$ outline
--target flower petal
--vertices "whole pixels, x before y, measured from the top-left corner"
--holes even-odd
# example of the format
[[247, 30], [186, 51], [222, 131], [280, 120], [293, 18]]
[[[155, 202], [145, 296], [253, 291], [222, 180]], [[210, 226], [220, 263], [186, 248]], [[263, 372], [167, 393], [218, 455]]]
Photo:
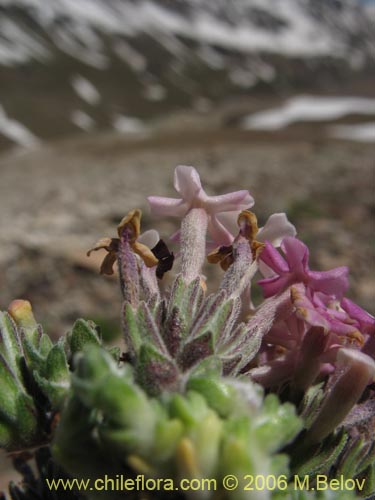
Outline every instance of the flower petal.
[[289, 272], [289, 268], [283, 258], [280, 254], [273, 246], [270, 242], [266, 241], [265, 247], [262, 251], [260, 255], [259, 260], [263, 262], [277, 274], [281, 274], [284, 273]]
[[165, 197], [153, 196], [147, 197], [150, 207], [153, 214], [163, 216], [172, 216], [183, 217], [188, 209], [188, 205], [182, 199], [178, 199]]
[[250, 208], [254, 205], [254, 199], [247, 190], [242, 190], [223, 195], [215, 196], [206, 196], [205, 203], [206, 209], [212, 213], [240, 211]]
[[359, 306], [350, 300], [345, 297], [341, 302], [341, 307], [346, 311], [350, 318], [355, 319], [359, 323], [362, 333], [375, 334], [375, 318], [364, 310]]
[[199, 174], [194, 167], [181, 165], [176, 167], [174, 174], [174, 186], [176, 190], [182, 197], [184, 201], [189, 203], [198, 195], [202, 188]]
[[237, 222], [240, 211], [236, 210], [234, 211], [218, 213], [216, 216], [217, 220], [235, 237], [238, 233], [239, 231], [238, 224]]
[[217, 246], [227, 246], [231, 245], [234, 239], [232, 235], [224, 226], [221, 222], [220, 223], [214, 214], [209, 218], [208, 227], [208, 231], [216, 247]]
[[142, 244], [145, 245], [151, 249], [156, 246], [160, 239], [160, 236], [157, 230], [152, 229], [144, 232], [138, 237], [137, 241]]
[[333, 295], [338, 298], [341, 298], [348, 288], [349, 284], [348, 279], [348, 268], [345, 266], [341, 266], [330, 270], [321, 272], [317, 271], [308, 271], [309, 283], [310, 287], [314, 290], [318, 290], [328, 295]]
[[286, 275], [282, 276], [277, 275], [270, 278], [268, 278], [258, 281], [258, 285], [262, 287], [264, 298], [268, 298], [277, 294], [285, 289], [289, 284], [289, 276]]
[[296, 238], [292, 237], [285, 237], [280, 246], [285, 254], [285, 258], [288, 263], [290, 270], [296, 272], [303, 272], [307, 270], [307, 266], [309, 254], [308, 248], [303, 242]]
[[260, 228], [256, 238], [261, 242], [270, 241], [275, 247], [279, 247], [282, 241], [286, 237], [292, 237], [296, 236], [297, 231], [294, 225], [290, 223], [285, 213], [276, 213], [271, 215], [265, 223], [264, 227]]

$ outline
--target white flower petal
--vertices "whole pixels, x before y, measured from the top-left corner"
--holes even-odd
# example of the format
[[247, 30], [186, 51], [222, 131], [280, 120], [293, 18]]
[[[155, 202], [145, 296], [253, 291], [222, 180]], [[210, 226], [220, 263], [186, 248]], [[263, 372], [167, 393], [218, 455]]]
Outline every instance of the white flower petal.
[[267, 221], [264, 227], [259, 229], [259, 231], [257, 234], [256, 239], [261, 242], [269, 241], [274, 247], [279, 247], [281, 243], [284, 238], [289, 236], [294, 237], [297, 233], [295, 226], [289, 222], [285, 213], [275, 213], [270, 216]]
[[143, 244], [147, 246], [147, 247], [151, 249], [156, 246], [160, 239], [160, 236], [157, 230], [152, 229], [146, 231], [139, 236], [137, 240], [138, 242]]

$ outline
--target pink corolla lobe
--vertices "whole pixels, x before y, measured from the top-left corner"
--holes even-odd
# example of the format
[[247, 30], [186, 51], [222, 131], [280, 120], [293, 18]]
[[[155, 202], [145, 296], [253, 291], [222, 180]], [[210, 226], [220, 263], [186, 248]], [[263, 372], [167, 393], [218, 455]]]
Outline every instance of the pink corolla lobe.
[[294, 237], [285, 237], [281, 244], [281, 248], [284, 254], [284, 258], [268, 240], [260, 256], [260, 260], [265, 264], [274, 272], [273, 276], [260, 280], [258, 284], [262, 287], [264, 296], [267, 298], [279, 293], [294, 283], [304, 283], [310, 290], [322, 292], [328, 295], [332, 295], [337, 298], [342, 298], [348, 287], [348, 268], [344, 266], [339, 267], [326, 271], [319, 272], [310, 270], [309, 265], [309, 251], [306, 245], [301, 241]]
[[254, 199], [247, 190], [242, 190], [218, 196], [209, 196], [202, 187], [200, 177], [198, 173], [194, 167], [181, 165], [176, 167], [174, 174], [174, 187], [182, 198], [174, 198], [155, 196], [148, 197], [148, 201], [152, 212], [156, 215], [183, 217], [193, 208], [200, 208], [204, 209], [208, 217], [208, 231], [213, 241], [219, 245], [227, 244], [228, 245], [232, 243], [233, 237], [226, 227], [218, 220], [217, 215], [223, 212], [241, 211], [249, 208], [254, 205]]

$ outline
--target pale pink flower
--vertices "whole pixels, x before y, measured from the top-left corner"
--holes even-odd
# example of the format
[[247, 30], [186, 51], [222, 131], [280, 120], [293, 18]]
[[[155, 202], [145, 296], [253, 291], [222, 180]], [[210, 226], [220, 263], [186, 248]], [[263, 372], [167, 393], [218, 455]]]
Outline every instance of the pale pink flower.
[[176, 167], [174, 175], [174, 187], [182, 198], [174, 198], [154, 196], [147, 197], [152, 211], [156, 215], [167, 216], [184, 217], [192, 208], [200, 208], [204, 209], [208, 217], [208, 231], [214, 242], [218, 242], [218, 245], [231, 244], [233, 240], [233, 236], [219, 220], [217, 216], [223, 212], [231, 212], [236, 211], [238, 215], [240, 211], [250, 208], [254, 204], [254, 200], [247, 190], [242, 190], [218, 196], [209, 196], [202, 187], [199, 174], [194, 167], [186, 166], [180, 166]]

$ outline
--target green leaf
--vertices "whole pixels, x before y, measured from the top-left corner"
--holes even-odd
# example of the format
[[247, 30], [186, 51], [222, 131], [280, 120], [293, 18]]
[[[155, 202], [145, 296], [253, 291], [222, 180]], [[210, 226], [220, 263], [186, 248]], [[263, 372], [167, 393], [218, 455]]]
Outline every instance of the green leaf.
[[69, 346], [71, 351], [73, 355], [84, 350], [88, 345], [100, 345], [100, 341], [95, 325], [91, 321], [87, 321], [83, 319], [78, 319], [74, 324], [72, 331], [69, 336]]
[[0, 354], [2, 354], [7, 361], [9, 366], [17, 377], [21, 380], [20, 359], [23, 355], [23, 351], [20, 339], [16, 325], [8, 313], [4, 312], [0, 312]]
[[167, 389], [171, 390], [177, 388], [178, 378], [178, 371], [174, 362], [167, 356], [161, 352], [155, 347], [149, 344], [145, 344], [141, 346], [136, 369], [137, 375], [137, 379], [143, 388], [151, 395], [156, 395]]
[[233, 408], [233, 400], [236, 394], [235, 390], [221, 379], [214, 379], [206, 377], [197, 377], [189, 379], [187, 386], [187, 389], [194, 390], [203, 395], [211, 408], [218, 412], [220, 416], [224, 417], [228, 415]]

